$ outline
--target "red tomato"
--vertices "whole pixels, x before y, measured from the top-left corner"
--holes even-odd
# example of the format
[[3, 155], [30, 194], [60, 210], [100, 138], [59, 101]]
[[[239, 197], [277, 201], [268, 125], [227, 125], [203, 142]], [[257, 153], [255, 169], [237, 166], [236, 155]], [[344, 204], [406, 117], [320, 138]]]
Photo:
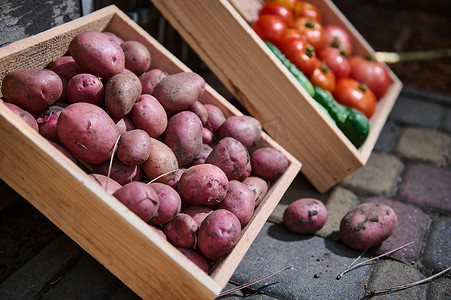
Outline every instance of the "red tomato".
[[285, 33], [287, 26], [285, 22], [281, 17], [274, 15], [261, 15], [257, 20], [257, 21], [252, 24], [252, 28], [262, 40], [270, 42], [277, 46], [283, 41]]
[[326, 42], [326, 46], [329, 46], [337, 48], [341, 51], [346, 51], [348, 56], [352, 54], [353, 48], [353, 44], [352, 37], [347, 29], [338, 25], [334, 25], [330, 24], [331, 25], [325, 25], [323, 29], [324, 29], [324, 34]]
[[259, 16], [267, 14], [274, 15], [276, 15], [282, 18], [286, 23], [288, 27], [292, 27], [294, 22], [294, 13], [289, 9], [285, 6], [278, 3], [272, 2], [267, 2], [269, 3], [265, 3], [259, 11]]
[[323, 26], [318, 22], [310, 18], [300, 17], [302, 18], [296, 18], [293, 26], [301, 32], [301, 34], [305, 35], [307, 42], [313, 46], [317, 51], [325, 47], [326, 42], [323, 30]]
[[310, 77], [313, 72], [320, 64], [320, 60], [316, 56], [313, 46], [299, 39], [292, 38], [284, 41], [280, 48], [282, 52], [299, 70], [303, 72], [305, 76]]
[[309, 79], [314, 86], [317, 86], [321, 88], [330, 92], [333, 92], [335, 88], [335, 77], [333, 72], [328, 66], [323, 63], [320, 66], [315, 69]]
[[275, 3], [280, 4], [284, 6], [293, 11], [295, 6], [295, 3], [299, 0], [266, 0], [266, 3]]
[[294, 11], [295, 17], [306, 17], [315, 20], [320, 23], [322, 22], [322, 15], [318, 8], [314, 5], [312, 3], [305, 1], [297, 1], [294, 6]]
[[[287, 30], [285, 32], [284, 40], [293, 39], [299, 39], [305, 42], [307, 42], [305, 36], [300, 33], [299, 30], [298, 30], [294, 28], [287, 28]], [[284, 43], [283, 41], [282, 44]]]
[[352, 107], [360, 111], [364, 114], [369, 118], [373, 115], [377, 102], [376, 97], [372, 91], [363, 83], [361, 83], [351, 78], [342, 78], [336, 81], [335, 88], [332, 93], [336, 101], [341, 104], [348, 107]]
[[351, 73], [350, 77], [355, 79], [360, 82], [364, 82], [373, 92], [378, 99], [382, 98], [385, 94], [391, 84], [391, 80], [387, 71], [383, 64], [369, 57], [365, 59], [365, 58], [358, 56], [354, 56], [349, 59], [351, 66]]
[[351, 72], [351, 66], [349, 61], [347, 57], [341, 51], [336, 48], [330, 47], [326, 47], [317, 52], [317, 57], [321, 60], [332, 70], [334, 74], [336, 79], [344, 78], [345, 77], [349, 77]]

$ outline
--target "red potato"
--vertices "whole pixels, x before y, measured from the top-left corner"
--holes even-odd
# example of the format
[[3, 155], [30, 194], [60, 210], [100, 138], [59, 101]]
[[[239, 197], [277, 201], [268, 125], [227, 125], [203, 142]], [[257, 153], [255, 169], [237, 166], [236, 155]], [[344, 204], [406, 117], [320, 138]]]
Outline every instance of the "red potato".
[[236, 215], [239, 220], [242, 227], [244, 227], [250, 220], [253, 214], [255, 206], [255, 196], [253, 192], [244, 184], [236, 180], [231, 180], [229, 183], [229, 187], [226, 196], [223, 201], [220, 202], [217, 207], [219, 209], [225, 209], [231, 212]]
[[151, 64], [151, 55], [149, 51], [145, 45], [137, 41], [123, 41], [120, 45], [124, 52], [125, 60], [125, 68], [131, 71], [139, 76], [144, 72], [148, 70]]
[[283, 221], [285, 226], [291, 231], [295, 233], [304, 234], [312, 234], [316, 232], [323, 227], [326, 222], [328, 217], [328, 213], [326, 208], [322, 202], [316, 199], [310, 198], [303, 198], [297, 200], [293, 202], [285, 209], [283, 217]]
[[7, 73], [2, 81], [1, 90], [5, 101], [16, 105], [32, 114], [39, 114], [57, 101], [63, 93], [63, 84], [61, 78], [53, 71], [45, 69], [22, 69], [20, 70], [13, 70]]
[[166, 240], [167, 240], [167, 238], [163, 231], [163, 230], [156, 226], [149, 224], [149, 227], [153, 229], [151, 230], [153, 230], [161, 237]]
[[63, 56], [57, 58], [48, 65], [47, 68], [51, 70], [68, 81], [74, 76], [78, 74], [83, 72], [81, 68], [75, 61], [72, 56]]
[[205, 163], [207, 164], [196, 165], [188, 168], [182, 175], [177, 186], [177, 190], [184, 202], [194, 205], [215, 205], [222, 201], [226, 195], [229, 183], [226, 174], [218, 167], [214, 165]]
[[177, 159], [179, 166], [185, 166], [192, 162], [197, 156], [199, 156], [202, 150], [202, 122], [196, 114], [190, 111], [181, 111], [170, 117], [164, 137], [164, 142], [174, 153]]
[[163, 107], [156, 98], [148, 94], [141, 94], [136, 100], [133, 106], [131, 113], [131, 118], [136, 127], [145, 130], [151, 137], [156, 138], [162, 135], [165, 131], [167, 127], [168, 123], [168, 118], [166, 113]]
[[92, 164], [92, 168], [93, 172], [107, 176], [108, 176], [118, 182], [119, 184], [124, 185], [133, 181], [137, 181], [141, 180], [142, 176], [142, 171], [141, 166], [135, 166], [127, 165], [123, 163], [118, 159], [114, 158], [110, 168], [110, 160], [107, 160], [102, 163], [98, 164]]
[[205, 125], [207, 121], [208, 117], [208, 113], [206, 108], [205, 107], [201, 102], [197, 101], [187, 110], [189, 110], [195, 113], [199, 117], [202, 122], [203, 125]]
[[38, 132], [39, 132], [39, 126], [37, 121], [32, 114], [16, 105], [11, 103], [4, 103], [6, 106], [18, 116], [27, 124], [32, 128]]
[[61, 113], [58, 119], [57, 126], [57, 134], [61, 144], [74, 154], [77, 157], [91, 164], [99, 164], [110, 158], [115, 144], [119, 135], [119, 132], [115, 123], [102, 108], [89, 103], [79, 102], [67, 106]]
[[149, 184], [157, 193], [159, 200], [159, 206], [157, 214], [149, 221], [150, 224], [155, 225], [162, 225], [167, 223], [173, 219], [181, 210], [181, 199], [179, 195], [175, 189], [166, 184], [154, 182]]
[[120, 118], [116, 117], [112, 117], [113, 120], [116, 124], [120, 134], [124, 133], [124, 132], [136, 129], [136, 127], [132, 120], [131, 120], [127, 117], [122, 117]]
[[78, 164], [78, 161], [72, 153], [62, 145], [56, 142], [49, 140], [49, 142], [53, 145], [61, 152], [67, 157], [71, 160], [76, 164]]
[[176, 247], [179, 251], [183, 254], [194, 263], [202, 270], [206, 273], [208, 273], [209, 269], [209, 264], [206, 258], [202, 255], [196, 251], [191, 249]]
[[124, 41], [124, 40], [115, 34], [111, 32], [107, 31], [103, 31], [105, 32], [101, 32], [104, 34], [108, 36], [108, 37], [119, 45], [123, 43]]
[[[175, 177], [174, 172], [179, 168], [176, 157], [170, 148], [165, 144], [157, 139], [151, 138], [151, 152], [147, 161], [142, 164], [142, 167], [145, 173], [150, 180], [156, 179], [156, 182], [166, 183]], [[163, 174], [167, 174], [163, 176]], [[155, 178], [160, 177], [157, 179]]]
[[250, 159], [246, 166], [244, 173], [242, 174], [238, 180], [239, 181], [243, 181], [248, 177], [249, 177], [252, 171], [252, 167], [250, 161]]
[[396, 228], [397, 222], [397, 215], [391, 207], [384, 204], [372, 203], [364, 203], [349, 211], [342, 219], [340, 225], [340, 237], [343, 242], [351, 248], [358, 250], [364, 250], [378, 245], [388, 238], [393, 233]]
[[252, 173], [256, 176], [269, 180], [274, 180], [276, 179], [285, 172], [288, 166], [288, 160], [284, 154], [279, 150], [274, 148], [268, 147], [263, 147], [253, 152], [251, 156]]
[[113, 193], [113, 197], [114, 196], [145, 222], [149, 221], [154, 217], [158, 210], [159, 205], [159, 201], [158, 196], [154, 189], [145, 183], [136, 181], [129, 183], [124, 185]]
[[186, 169], [187, 168], [181, 168], [172, 174], [174, 174], [174, 177], [170, 180], [165, 183], [170, 186], [176, 190], [177, 190], [178, 183], [180, 179], [180, 178]]
[[229, 180], [237, 180], [243, 175], [246, 170], [247, 165], [250, 160], [249, 154], [246, 148], [240, 142], [235, 139], [230, 137], [227, 137], [220, 140], [218, 144], [214, 147], [210, 154], [205, 161], [205, 163], [212, 164], [217, 166], [223, 170]]
[[206, 108], [208, 115], [206, 127], [216, 136], [218, 136], [218, 132], [221, 125], [225, 122], [226, 118], [224, 114], [221, 109], [217, 106], [213, 104], [204, 104], [205, 109]]
[[202, 144], [202, 149], [199, 155], [195, 157], [191, 164], [192, 165], [204, 164], [206, 159], [213, 149], [212, 147], [206, 144]]
[[151, 150], [151, 137], [144, 130], [138, 129], [134, 129], [123, 133], [120, 138], [116, 154], [119, 160], [121, 160], [125, 164], [134, 166], [143, 164], [149, 157]]
[[131, 71], [127, 69], [123, 69], [125, 70], [122, 73], [122, 74], [129, 75], [131, 78], [135, 83], [137, 90], [137, 94], [140, 95], [142, 94], [142, 84], [139, 78], [136, 74]]
[[193, 72], [182, 72], [170, 75], [169, 75], [161, 79], [154, 89], [152, 95], [156, 97], [167, 111], [171, 113], [179, 112], [190, 108], [199, 98], [203, 94], [205, 86], [205, 80], [199, 75]]
[[166, 236], [168, 241], [173, 245], [177, 247], [190, 248], [194, 248], [196, 244], [197, 238], [197, 234], [199, 227], [192, 217], [186, 214], [182, 213], [178, 213], [175, 217], [164, 226], [163, 231]]
[[262, 128], [260, 122], [256, 119], [250, 116], [246, 115], [240, 116], [232, 116], [226, 119], [219, 129], [219, 138], [232, 137], [240, 142], [248, 149], [250, 149], [258, 144], [261, 138]]
[[104, 100], [106, 109], [109, 114], [114, 117], [124, 117], [132, 110], [133, 106], [139, 95], [139, 88], [136, 81], [129, 75], [124, 73], [120, 73], [111, 77], [108, 81], [105, 86], [105, 95]]
[[161, 79], [169, 75], [165, 72], [159, 69], [152, 69], [150, 70], [145, 72], [140, 75], [139, 78], [141, 82], [142, 86], [142, 93], [145, 94], [152, 94], [155, 87]]
[[211, 130], [205, 127], [203, 127], [202, 130], [203, 135], [202, 136], [202, 140], [204, 144], [211, 144], [213, 142], [213, 138], [214, 138], [213, 134]]
[[101, 174], [100, 174], [93, 173], [88, 175], [95, 180], [101, 187], [105, 189], [107, 193], [113, 195], [115, 191], [116, 191], [123, 186], [113, 179]]
[[69, 50], [70, 54], [81, 68], [85, 72], [93, 74], [105, 79], [109, 78], [122, 72], [125, 67], [125, 56], [121, 47], [107, 35], [99, 32], [90, 31], [86, 31], [78, 34], [72, 39], [69, 45]]
[[62, 111], [66, 105], [52, 105], [46, 110], [40, 114], [36, 121], [39, 126], [39, 133], [46, 138], [50, 140], [55, 142], [59, 142], [56, 127], [58, 118]]
[[213, 209], [207, 206], [199, 205], [191, 205], [186, 207], [182, 212], [189, 215], [198, 223], [199, 227], [203, 221], [213, 210]]
[[227, 210], [223, 209], [217, 209], [209, 214], [202, 223], [199, 229], [198, 236], [198, 247], [202, 254], [208, 258], [215, 260], [225, 256], [233, 249], [239, 240], [241, 232], [241, 225], [239, 219], [234, 214]]
[[71, 103], [82, 102], [86, 102], [94, 104], [98, 106], [103, 106], [105, 93], [103, 84], [99, 77], [88, 73], [81, 73], [74, 76], [68, 81], [66, 93], [68, 102]]
[[269, 187], [267, 181], [263, 180], [262, 178], [255, 176], [250, 176], [248, 177], [242, 181], [254, 194], [255, 198], [255, 207], [259, 206], [263, 200], [267, 192]]

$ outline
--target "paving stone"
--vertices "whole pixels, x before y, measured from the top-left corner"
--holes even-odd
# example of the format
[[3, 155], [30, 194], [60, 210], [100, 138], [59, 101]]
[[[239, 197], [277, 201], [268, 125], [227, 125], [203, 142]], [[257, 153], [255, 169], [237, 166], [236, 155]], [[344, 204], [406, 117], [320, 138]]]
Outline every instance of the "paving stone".
[[81, 248], [66, 236], [62, 235], [50, 244], [0, 285], [0, 299], [6, 300], [11, 299], [19, 299], [23, 300], [30, 299], [37, 299], [47, 288], [50, 283], [58, 278], [81, 254]]
[[77, 262], [73, 268], [62, 277], [42, 298], [43, 300], [74, 299], [84, 299], [88, 294], [91, 299], [106, 299], [117, 289], [121, 282], [111, 273], [93, 258], [89, 254], [84, 254]]
[[[451, 218], [440, 218], [433, 221], [431, 227], [428, 239], [424, 253], [423, 258], [423, 264], [427, 267], [431, 269], [435, 272], [439, 272], [446, 268], [451, 266]], [[449, 272], [444, 276], [451, 277], [451, 273]]]
[[343, 180], [342, 185], [347, 188], [372, 194], [390, 196], [394, 194], [397, 188], [400, 175], [404, 167], [403, 163], [395, 156], [388, 154], [373, 152], [369, 158], [365, 166], [364, 166]]
[[289, 204], [294, 201], [301, 198], [314, 198], [324, 202], [329, 198], [331, 192], [330, 190], [323, 193], [319, 193], [302, 173], [299, 173], [294, 179], [292, 183], [288, 188], [283, 196], [280, 201], [281, 204]]
[[400, 95], [395, 104], [389, 116], [390, 120], [394, 120], [402, 124], [409, 125], [417, 126], [425, 128], [433, 129], [437, 129], [440, 125], [443, 114], [443, 106], [432, 102], [419, 100], [412, 97], [405, 97], [405, 95]]
[[441, 128], [444, 131], [451, 134], [451, 108], [447, 108], [445, 113], [444, 116]]
[[369, 275], [371, 268], [367, 267], [358, 268], [339, 280], [335, 277], [344, 271], [360, 253], [353, 250], [340, 243], [331, 241], [317, 236], [295, 234], [288, 231], [283, 226], [266, 222], [236, 270], [232, 277], [232, 281], [237, 284], [243, 284], [287, 267], [294, 267], [252, 285], [252, 288], [257, 289], [266, 285], [262, 292], [268, 295], [281, 299], [359, 299]]
[[400, 187], [399, 195], [409, 203], [417, 204], [429, 208], [438, 209], [451, 212], [451, 169], [447, 168], [441, 168], [421, 163], [415, 163], [407, 166], [403, 181]]
[[325, 225], [319, 231], [315, 233], [320, 236], [329, 238], [334, 240], [338, 240], [339, 229], [341, 220], [345, 214], [358, 205], [359, 201], [356, 195], [352, 191], [339, 187], [334, 188], [330, 197], [327, 202], [326, 206], [328, 213], [328, 218]]
[[363, 202], [369, 202], [385, 204], [393, 208], [398, 218], [397, 226], [395, 230], [389, 238], [383, 242], [377, 250], [378, 255], [379, 254], [385, 253], [411, 242], [415, 243], [388, 256], [397, 259], [406, 263], [417, 262], [419, 259], [421, 254], [425, 236], [429, 225], [429, 218], [425, 213], [416, 207], [392, 200], [381, 198], [366, 198]]
[[448, 278], [442, 277], [433, 280], [427, 285], [429, 285], [427, 297], [428, 300], [447, 300], [451, 299], [451, 278]]
[[391, 120], [387, 120], [387, 121], [384, 125], [381, 131], [377, 141], [374, 147], [374, 151], [377, 151], [383, 153], [389, 153], [393, 151], [394, 150], [399, 136], [400, 128], [395, 122]]
[[141, 298], [134, 292], [129, 288], [125, 285], [123, 284], [119, 286], [119, 288], [107, 299], [110, 300], [140, 300]]
[[399, 156], [404, 158], [423, 161], [432, 163], [438, 166], [448, 165], [447, 161], [451, 156], [451, 136], [443, 132], [433, 131], [420, 128], [408, 127], [401, 130], [399, 141], [396, 146], [396, 151]]
[[268, 219], [268, 221], [277, 224], [282, 224], [283, 222], [283, 217], [285, 209], [288, 207], [288, 204], [283, 204], [279, 203], [274, 209]]
[[[425, 278], [425, 276], [416, 268], [410, 265], [397, 261], [384, 259], [377, 262], [374, 268], [366, 290], [368, 291], [379, 290], [405, 285]], [[427, 289], [427, 285], [420, 285], [411, 288], [370, 298], [370, 299], [385, 300], [394, 300], [417, 299], [426, 299]]]

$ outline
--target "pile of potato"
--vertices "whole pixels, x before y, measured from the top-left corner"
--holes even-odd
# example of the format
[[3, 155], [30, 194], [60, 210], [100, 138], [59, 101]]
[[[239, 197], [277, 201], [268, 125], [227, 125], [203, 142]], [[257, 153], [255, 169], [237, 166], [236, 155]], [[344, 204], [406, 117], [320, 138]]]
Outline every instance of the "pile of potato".
[[276, 148], [259, 146], [262, 130], [261, 124], [254, 118], [246, 115], [227, 117], [218, 106], [199, 102], [205, 88], [205, 80], [193, 71], [171, 74], [159, 69], [151, 68], [151, 54], [141, 42], [124, 40], [109, 32], [82, 32], [73, 38], [68, 47], [68, 54], [53, 61], [44, 69], [11, 70], [4, 78], [1, 88], [6, 105], [75, 162], [87, 166], [93, 179], [206, 272], [214, 261], [229, 253], [239, 240], [242, 228], [249, 222], [257, 206], [261, 203], [272, 181], [284, 173], [289, 164], [287, 158]]

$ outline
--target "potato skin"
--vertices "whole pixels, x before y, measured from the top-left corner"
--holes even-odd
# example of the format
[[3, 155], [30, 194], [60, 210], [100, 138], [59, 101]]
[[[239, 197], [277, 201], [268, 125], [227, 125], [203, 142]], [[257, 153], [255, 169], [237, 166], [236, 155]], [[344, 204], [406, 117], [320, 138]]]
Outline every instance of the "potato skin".
[[202, 254], [208, 258], [215, 260], [227, 255], [237, 243], [240, 237], [241, 231], [241, 225], [239, 219], [234, 214], [227, 210], [223, 209], [217, 209], [209, 214], [202, 223], [199, 229], [198, 236], [198, 247]]
[[158, 196], [154, 189], [145, 183], [137, 181], [135, 181], [124, 185], [113, 193], [113, 196], [119, 200], [144, 221], [147, 222], [154, 217], [158, 210], [159, 205], [159, 201]]
[[205, 80], [199, 75], [193, 72], [182, 72], [170, 75], [169, 75], [161, 79], [154, 89], [152, 95], [156, 97], [167, 111], [173, 113], [179, 112], [187, 109], [193, 105], [204, 92], [205, 84]]
[[32, 114], [31, 114], [25, 110], [14, 104], [10, 103], [3, 103], [18, 116], [26, 123], [32, 128], [36, 131], [39, 132], [39, 126], [37, 121]]
[[168, 123], [168, 118], [166, 113], [163, 107], [156, 98], [148, 94], [141, 94], [136, 100], [132, 108], [131, 112], [131, 116], [132, 120], [136, 127], [145, 130], [151, 137], [156, 138], [162, 135], [165, 131], [167, 127]]
[[22, 69], [20, 70], [13, 70], [7, 73], [3, 79], [1, 89], [4, 99], [8, 102], [14, 104], [27, 111], [33, 114], [39, 114], [57, 101], [63, 93], [63, 84], [61, 78], [53, 71], [45, 69]]
[[142, 86], [142, 93], [145, 94], [152, 94], [155, 87], [160, 81], [163, 78], [169, 75], [169, 74], [165, 72], [160, 69], [152, 69], [150, 70], [145, 72], [140, 75], [139, 78], [141, 82]]
[[179, 247], [175, 247], [183, 254], [194, 263], [202, 270], [206, 273], [208, 273], [209, 269], [209, 265], [207, 259], [202, 255], [196, 251], [192, 249], [190, 249]]
[[250, 116], [246, 115], [240, 116], [232, 116], [226, 119], [219, 129], [219, 136], [221, 139], [225, 137], [232, 137], [239, 141], [248, 149], [250, 149], [258, 144], [261, 138], [262, 128], [261, 124], [258, 120]]
[[213, 209], [207, 206], [199, 205], [191, 205], [184, 208], [183, 213], [190, 215], [199, 225], [200, 226], [203, 221], [213, 210]]
[[205, 163], [213, 164], [217, 166], [223, 170], [229, 180], [238, 180], [243, 175], [246, 170], [247, 165], [250, 160], [249, 154], [247, 150], [240, 142], [235, 139], [230, 137], [225, 138], [220, 140], [218, 144], [214, 147], [209, 156], [206, 158]]
[[143, 164], [149, 157], [151, 150], [151, 139], [149, 135], [143, 130], [139, 129], [134, 129], [123, 133], [120, 138], [116, 153], [117, 157], [125, 164], [134, 166]]
[[363, 203], [347, 213], [342, 219], [340, 225], [340, 237], [343, 242], [350, 247], [356, 250], [363, 250], [380, 244], [390, 236], [396, 228], [397, 222], [397, 215], [391, 207], [384, 204], [374, 203]]
[[131, 41], [123, 41], [120, 45], [124, 52], [125, 60], [125, 68], [131, 71], [139, 76], [144, 72], [148, 70], [151, 64], [151, 56], [149, 50], [141, 42], [135, 41], [129, 40]]
[[295, 233], [304, 234], [310, 234], [314, 233], [323, 227], [326, 222], [328, 217], [328, 213], [326, 208], [322, 202], [316, 199], [310, 198], [301, 198], [289, 204], [289, 206], [285, 209], [283, 217], [283, 221], [285, 226], [291, 231]]
[[80, 33], [73, 38], [69, 45], [69, 50], [70, 54], [81, 68], [85, 72], [93, 74], [105, 79], [109, 78], [122, 72], [125, 67], [125, 56], [121, 47], [112, 39], [109, 36], [99, 32], [90, 31], [86, 31]]
[[227, 177], [223, 171], [217, 166], [205, 163], [207, 164], [195, 165], [185, 170], [180, 179], [177, 186], [177, 190], [184, 202], [194, 205], [214, 205], [220, 202], [225, 198], [229, 184]]
[[58, 119], [57, 126], [57, 132], [58, 138], [63, 145], [77, 157], [91, 164], [99, 164], [110, 158], [113, 149], [119, 134], [116, 124], [114, 122], [103, 109], [95, 105], [89, 103], [79, 102], [67, 106], [61, 113]]
[[63, 56], [57, 58], [48, 65], [47, 68], [51, 70], [68, 81], [74, 76], [80, 73], [82, 73], [82, 69], [80, 67], [75, 61], [72, 56]]
[[178, 213], [175, 217], [164, 226], [163, 231], [166, 236], [168, 241], [173, 245], [177, 247], [190, 248], [194, 248], [196, 243], [197, 238], [197, 234], [199, 227], [196, 221], [190, 216], [186, 214], [182, 213]]
[[137, 181], [141, 180], [142, 176], [142, 170], [140, 166], [135, 166], [127, 165], [123, 163], [118, 159], [114, 158], [110, 169], [110, 161], [109, 159], [99, 164], [92, 164], [92, 168], [93, 172], [107, 176], [109, 171], [110, 171], [110, 177], [119, 183], [119, 184], [124, 185], [133, 181]]
[[190, 111], [181, 111], [172, 116], [168, 121], [167, 128], [164, 137], [164, 142], [174, 153], [177, 159], [179, 166], [185, 166], [193, 161], [202, 151], [202, 134], [203, 136], [202, 127], [203, 129], [202, 123], [198, 116], [194, 113]]
[[207, 123], [205, 126], [207, 128], [212, 132], [214, 136], [218, 136], [219, 134], [219, 129], [221, 125], [225, 122], [226, 118], [226, 117], [222, 111], [219, 107], [213, 104], [203, 104], [206, 109], [208, 114]]
[[[151, 152], [147, 161], [142, 164], [143, 169], [148, 178], [152, 180], [165, 173], [177, 170], [179, 168], [176, 157], [170, 148], [165, 144], [157, 139], [151, 138]], [[156, 180], [156, 182], [166, 183], [175, 177], [175, 173], [170, 173]]]
[[258, 149], [251, 154], [251, 158], [252, 174], [261, 178], [269, 180], [274, 180], [284, 173], [288, 167], [288, 160], [285, 156], [280, 150], [270, 147], [265, 147]]
[[256, 176], [250, 176], [248, 177], [242, 181], [254, 194], [255, 198], [255, 206], [258, 207], [263, 200], [268, 190], [268, 182], [261, 178]]
[[159, 206], [157, 214], [149, 221], [149, 224], [156, 225], [160, 225], [165, 224], [172, 220], [181, 210], [181, 199], [178, 193], [173, 188], [166, 184], [154, 182], [149, 184], [152, 188], [156, 191], [159, 198]]
[[109, 114], [114, 117], [123, 117], [127, 115], [132, 109], [139, 94], [139, 89], [135, 80], [127, 74], [121, 73], [111, 77], [108, 81], [105, 86], [105, 98], [104, 96], [105, 107]]
[[69, 103], [86, 102], [94, 104], [98, 106], [103, 106], [105, 93], [103, 84], [99, 77], [88, 73], [81, 73], [74, 76], [68, 81], [66, 91], [67, 99]]
[[101, 187], [105, 189], [108, 194], [113, 195], [115, 191], [121, 187], [121, 186], [123, 186], [113, 179], [101, 174], [93, 173], [89, 174], [89, 176], [93, 178]]
[[236, 180], [231, 180], [229, 183], [229, 187], [226, 196], [223, 201], [220, 202], [217, 207], [219, 209], [225, 209], [231, 212], [236, 215], [239, 220], [242, 227], [243, 227], [248, 223], [252, 216], [254, 211], [255, 205], [255, 197], [253, 192], [244, 184]]

